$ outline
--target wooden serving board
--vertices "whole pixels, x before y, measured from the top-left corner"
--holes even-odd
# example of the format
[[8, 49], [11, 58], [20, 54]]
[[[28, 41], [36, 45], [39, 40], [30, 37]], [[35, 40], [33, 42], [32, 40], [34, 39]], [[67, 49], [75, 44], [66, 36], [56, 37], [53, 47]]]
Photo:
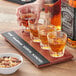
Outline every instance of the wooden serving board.
[[63, 57], [60, 57], [56, 58], [52, 57], [49, 55], [49, 51], [47, 50], [42, 50], [39, 44], [39, 43], [32, 42], [32, 40], [30, 38], [29, 32], [25, 33], [27, 32], [22, 33], [22, 30], [18, 30], [16, 31], [12, 31], [6, 32], [2, 34], [8, 42], [12, 45], [20, 52], [26, 57], [34, 64], [35, 64], [35, 66], [40, 68], [41, 67], [42, 67], [54, 64], [64, 62], [72, 59], [73, 57], [71, 53], [70, 54], [68, 48], [67, 50], [66, 48], [65, 53]]

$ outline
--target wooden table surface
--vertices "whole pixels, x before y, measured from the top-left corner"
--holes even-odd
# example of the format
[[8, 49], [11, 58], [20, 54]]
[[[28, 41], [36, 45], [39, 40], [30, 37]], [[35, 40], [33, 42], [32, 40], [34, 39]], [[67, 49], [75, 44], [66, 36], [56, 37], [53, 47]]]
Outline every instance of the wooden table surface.
[[[71, 47], [66, 47], [68, 50], [69, 48], [69, 50], [74, 56], [73, 60], [71, 61], [70, 61], [63, 63], [54, 65], [39, 69], [37, 68], [30, 62], [22, 55], [24, 60], [22, 67], [16, 72], [14, 74], [10, 75], [0, 75], [1, 76], [76, 76], [76, 49], [70, 48]], [[20, 6], [20, 5], [13, 3], [1, 0], [0, 1], [0, 33], [1, 33], [12, 30], [20, 29], [20, 25], [19, 27], [16, 21], [16, 17], [15, 12], [16, 14], [16, 8]], [[0, 54], [3, 53], [15, 53], [20, 54], [17, 50], [4, 40], [4, 39], [0, 34]]]

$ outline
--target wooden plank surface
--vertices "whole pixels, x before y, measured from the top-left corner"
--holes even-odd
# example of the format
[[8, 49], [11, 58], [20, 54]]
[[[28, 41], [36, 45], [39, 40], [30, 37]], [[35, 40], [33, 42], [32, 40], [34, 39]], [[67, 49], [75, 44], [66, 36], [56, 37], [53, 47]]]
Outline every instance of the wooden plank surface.
[[[1, 76], [76, 76], [76, 49], [71, 48], [69, 47], [65, 47], [70, 50], [70, 52], [74, 55], [74, 59], [71, 61], [55, 65], [54, 65], [47, 67], [39, 69], [37, 68], [32, 64], [30, 63], [32, 62], [30, 62], [24, 57], [23, 56], [24, 60], [22, 67], [15, 73], [11, 75], [0, 75]], [[0, 1], [0, 33], [1, 33], [12, 30], [21, 29], [20, 26], [19, 27], [16, 21], [16, 17], [15, 12], [16, 14], [16, 8], [20, 6], [20, 5], [13, 3], [1, 0]], [[4, 40], [4, 39], [0, 34], [0, 53], [16, 53], [21, 55], [17, 50]]]

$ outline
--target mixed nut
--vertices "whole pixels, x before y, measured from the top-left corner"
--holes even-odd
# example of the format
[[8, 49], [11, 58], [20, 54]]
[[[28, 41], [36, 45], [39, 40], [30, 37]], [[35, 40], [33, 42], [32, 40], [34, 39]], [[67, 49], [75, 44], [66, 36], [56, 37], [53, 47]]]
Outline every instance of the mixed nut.
[[0, 68], [8, 68], [13, 67], [19, 64], [20, 63], [22, 62], [17, 58], [16, 57], [4, 56], [5, 57], [0, 57]]

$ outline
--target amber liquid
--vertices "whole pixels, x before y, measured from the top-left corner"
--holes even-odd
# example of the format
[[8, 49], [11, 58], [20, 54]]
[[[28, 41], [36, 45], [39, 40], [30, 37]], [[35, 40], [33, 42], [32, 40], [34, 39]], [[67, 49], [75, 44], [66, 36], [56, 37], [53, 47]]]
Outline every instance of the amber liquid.
[[[69, 38], [68, 39], [68, 45], [74, 48], [76, 48], [76, 41], [72, 40]], [[76, 0], [69, 0], [69, 5], [72, 7], [76, 8]]]
[[52, 51], [57, 53], [62, 52], [64, 48], [66, 43], [64, 42], [66, 41], [61, 40], [63, 39], [57, 38], [52, 40], [54, 41], [52, 42], [53, 43], [49, 42], [49, 47], [50, 47]]
[[67, 44], [72, 47], [75, 48], [76, 48], [76, 41], [74, 41], [69, 38], [68, 39], [68, 43]]
[[38, 30], [36, 29], [30, 29], [30, 31], [34, 37], [38, 37]]
[[34, 14], [29, 13], [27, 14], [23, 14], [21, 17], [22, 25], [26, 27], [28, 27], [28, 19], [29, 21], [29, 22], [33, 24], [35, 22], [35, 18], [36, 19]]
[[50, 13], [50, 16], [51, 20], [50, 18], [51, 22], [50, 20], [51, 24], [52, 24], [56, 26], [58, 30], [61, 30], [61, 0], [58, 0], [58, 1], [52, 4], [51, 3], [49, 4], [50, 3], [46, 4], [45, 5], [44, 7], [46, 12], [46, 9], [48, 9]]
[[69, 5], [76, 8], [76, 0], [67, 0], [69, 1]]
[[42, 44], [47, 45], [48, 44], [47, 37], [48, 36], [40, 35], [39, 34], [40, 41], [41, 39]]
[[48, 45], [47, 34], [50, 32], [55, 31], [55, 27], [54, 26], [51, 30], [50, 26], [46, 27], [41, 28], [40, 32], [39, 33], [39, 37], [43, 45]]

